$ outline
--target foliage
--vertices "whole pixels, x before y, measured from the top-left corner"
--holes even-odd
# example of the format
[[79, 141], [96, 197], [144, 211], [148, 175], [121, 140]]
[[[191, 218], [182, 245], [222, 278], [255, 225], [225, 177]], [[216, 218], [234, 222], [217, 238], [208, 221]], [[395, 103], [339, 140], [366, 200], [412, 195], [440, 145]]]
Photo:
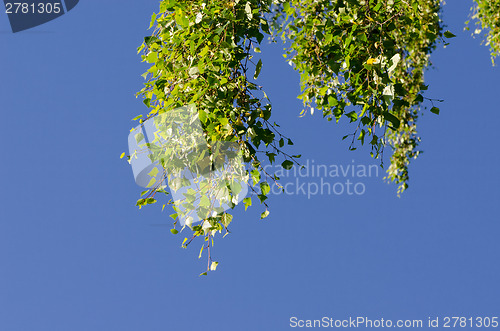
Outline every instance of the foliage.
[[[500, 55], [500, 0], [474, 0], [475, 4], [474, 4], [472, 17], [478, 27], [474, 30], [474, 35], [480, 34], [485, 29], [489, 30], [486, 34], [485, 41], [486, 46], [490, 46], [490, 49], [492, 64], [495, 65], [494, 58]], [[468, 24], [469, 20], [465, 23]]]
[[[355, 139], [362, 144], [366, 141], [371, 145], [372, 157], [383, 156], [384, 145], [392, 146], [393, 152], [387, 178], [399, 184], [398, 194], [408, 187], [408, 166], [411, 159], [417, 157], [421, 153], [417, 149], [420, 139], [417, 135], [416, 124], [422, 102], [426, 99], [423, 94], [427, 87], [424, 83], [423, 72], [429, 62], [429, 55], [436, 46], [436, 42], [443, 37], [441, 21], [439, 17], [440, 3], [434, 0], [404, 1], [367, 1], [292, 0], [276, 3], [277, 15], [273, 16], [275, 35], [281, 35], [284, 41], [292, 41], [286, 49], [286, 57], [301, 74], [302, 93], [299, 97], [305, 106], [322, 110], [325, 119], [339, 121], [343, 116], [356, 125], [352, 138], [350, 149], [354, 150]], [[438, 113], [438, 108], [433, 105], [431, 111]]]
[[[255, 61], [254, 55], [260, 52], [258, 46], [269, 32], [269, 26], [263, 16], [270, 10], [270, 2], [258, 0], [242, 2], [229, 2], [224, 0], [208, 1], [190, 1], [162, 0], [159, 12], [153, 15], [150, 26], [155, 28], [153, 34], [145, 38], [144, 43], [139, 49], [145, 62], [152, 64], [144, 76], [146, 80], [145, 86], [140, 92], [151, 111], [146, 119], [140, 119], [141, 123], [152, 117], [171, 112], [175, 109], [188, 105], [195, 105], [205, 134], [205, 140], [212, 155], [219, 142], [232, 142], [240, 147], [244, 161], [250, 166], [245, 175], [253, 180], [250, 188], [267, 210], [262, 213], [263, 218], [268, 215], [266, 200], [269, 189], [268, 181], [276, 183], [277, 178], [265, 172], [262, 164], [261, 153], [272, 163], [277, 156], [281, 156], [286, 165], [296, 160], [282, 150], [285, 141], [293, 143], [280, 133], [276, 124], [270, 122], [271, 105], [265, 92], [251, 80], [257, 80], [262, 68], [262, 60]], [[232, 219], [231, 215], [216, 209], [213, 205], [207, 204], [202, 223], [198, 225], [187, 224], [193, 232], [192, 238], [184, 240], [183, 247], [188, 246], [195, 237], [204, 237], [206, 242], [200, 253], [207, 249], [209, 258], [207, 272], [212, 265], [210, 250], [215, 232], [226, 229]], [[146, 197], [138, 201], [138, 206], [143, 204], [164, 188], [157, 186], [145, 192]], [[155, 159], [172, 160], [171, 150], [156, 150]], [[192, 200], [199, 199], [198, 204], [205, 204], [207, 192], [200, 191]], [[226, 201], [232, 202], [237, 193], [230, 186], [226, 192]], [[171, 217], [178, 219], [182, 211], [175, 207], [176, 213]], [[250, 197], [243, 200], [246, 206], [252, 205]], [[197, 158], [188, 162], [200, 162]], [[181, 162], [179, 169], [186, 164]]]
[[[255, 58], [261, 51], [259, 46], [266, 34], [273, 41], [280, 36], [287, 45], [284, 56], [300, 74], [302, 91], [299, 97], [303, 101], [305, 109], [319, 108], [327, 120], [337, 122], [344, 118], [355, 125], [353, 133], [343, 138], [351, 138], [350, 150], [354, 150], [357, 142], [371, 145], [371, 155], [383, 161], [384, 146], [390, 146], [393, 151], [387, 177], [399, 185], [398, 194], [408, 188], [408, 162], [419, 155], [416, 122], [426, 99], [433, 113], [440, 113], [433, 100], [425, 97], [424, 70], [429, 64], [429, 55], [443, 37], [454, 37], [450, 32], [444, 32], [439, 16], [440, 4], [438, 0], [304, 0], [193, 1], [161, 0], [159, 12], [152, 16], [150, 27], [155, 29], [138, 50], [150, 67], [144, 75], [147, 83], [139, 93], [150, 111], [146, 119], [138, 119], [142, 125], [149, 119], [163, 116], [188, 105], [195, 108], [202, 127], [204, 143], [209, 152], [195, 157], [188, 153], [180, 155], [167, 146], [154, 149], [154, 157], [164, 165], [174, 163], [178, 165], [167, 172], [174, 173], [184, 167], [198, 171], [205, 159], [212, 167], [221, 142], [233, 144], [240, 151], [247, 168], [237, 179], [249, 184], [252, 192], [265, 207], [261, 219], [269, 215], [266, 199], [272, 185], [279, 185], [278, 177], [265, 171], [262, 162], [281, 162], [284, 169], [290, 169], [301, 155], [290, 155], [284, 151], [285, 145], [293, 145], [292, 141], [279, 131], [279, 125], [270, 121], [272, 106], [263, 88], [255, 83], [263, 67], [262, 61]], [[192, 230], [192, 236], [186, 238], [181, 246], [186, 247], [198, 236], [206, 240], [199, 253], [208, 252], [207, 271], [216, 269], [217, 262], [213, 261], [210, 252], [216, 232], [226, 230], [226, 235], [233, 216], [211, 203], [212, 189], [201, 189], [197, 192], [188, 192], [187, 205], [196, 203], [202, 207], [198, 215], [202, 222], [196, 226], [188, 220], [183, 223]], [[164, 186], [159, 184], [149, 188], [137, 203], [140, 207], [156, 202], [155, 195], [159, 192], [167, 194]], [[239, 192], [235, 185], [225, 185], [224, 202], [234, 209]], [[174, 204], [174, 234], [179, 233], [175, 227], [186, 208]], [[160, 135], [153, 142], [144, 144], [150, 147], [165, 138]], [[252, 205], [252, 196], [243, 200], [246, 208]], [[187, 115], [186, 121], [191, 123], [196, 119]], [[182, 137], [176, 144], [186, 144]], [[168, 177], [165, 173], [151, 175]], [[184, 180], [179, 186], [189, 186]]]

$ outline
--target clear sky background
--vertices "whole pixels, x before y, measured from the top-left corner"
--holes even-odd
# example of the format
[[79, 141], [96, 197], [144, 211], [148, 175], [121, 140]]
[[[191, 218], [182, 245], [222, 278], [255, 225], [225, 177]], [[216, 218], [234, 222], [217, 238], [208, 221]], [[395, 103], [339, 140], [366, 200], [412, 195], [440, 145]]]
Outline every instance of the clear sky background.
[[[427, 112], [418, 122], [424, 154], [412, 164], [410, 188], [398, 199], [395, 186], [384, 183], [382, 171], [378, 177], [351, 179], [365, 183], [365, 195], [271, 196], [271, 214], [267, 220], [259, 220], [260, 206], [245, 212], [237, 207], [231, 235], [215, 242], [214, 255], [221, 265], [207, 277], [197, 277], [206, 267], [206, 259], [197, 260], [200, 240], [185, 250], [180, 247], [184, 235], [172, 236], [167, 212], [161, 213], [161, 205], [140, 209], [134, 206], [141, 190], [134, 182], [131, 167], [118, 156], [127, 149], [127, 137], [134, 116], [148, 111], [135, 94], [141, 87], [145, 66], [135, 51], [147, 34], [151, 14], [158, 9], [158, 1], [83, 1], [68, 14], [34, 29], [12, 34], [5, 13], [0, 13], [0, 143], [0, 331], [287, 330], [292, 315], [302, 319], [365, 317], [373, 319], [423, 319], [450, 316], [500, 316], [500, 216], [499, 146], [498, 141], [500, 68], [492, 68], [487, 48], [463, 29], [472, 2], [449, 0], [444, 9], [444, 20], [456, 37], [446, 49], [440, 48], [431, 56], [435, 68], [426, 72], [427, 97], [445, 99], [439, 116]], [[275, 105], [273, 117], [296, 143], [289, 151], [325, 165], [377, 164], [364, 148], [349, 153], [347, 141], [340, 141], [348, 129], [323, 120], [320, 113], [300, 118], [299, 76], [281, 57], [281, 45], [263, 45], [263, 69], [259, 80]]]

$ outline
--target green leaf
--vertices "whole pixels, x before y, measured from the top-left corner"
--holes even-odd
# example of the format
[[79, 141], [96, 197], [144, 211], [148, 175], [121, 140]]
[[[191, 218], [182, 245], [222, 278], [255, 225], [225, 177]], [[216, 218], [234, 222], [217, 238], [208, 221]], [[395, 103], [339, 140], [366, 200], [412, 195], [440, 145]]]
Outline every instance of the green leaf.
[[172, 229], [170, 230], [173, 235], [174, 233], [174, 235], [179, 233], [179, 231], [175, 229]]
[[150, 23], [149, 30], [152, 26], [153, 27], [154, 24], [156, 20], [157, 16], [157, 14], [155, 13], [153, 13]]
[[260, 172], [256, 169], [255, 169], [250, 172], [250, 173], [252, 180], [252, 186], [254, 186], [258, 183], [259, 183], [261, 177], [260, 176]]
[[155, 178], [151, 178], [151, 179], [147, 186], [146, 186], [147, 188], [151, 187], [155, 184], [156, 180]]
[[222, 213], [221, 221], [224, 226], [225, 227], [227, 228], [231, 222], [233, 218], [233, 216], [231, 214], [225, 213], [223, 215]]
[[415, 97], [414, 102], [423, 102], [423, 100], [424, 100], [422, 95], [420, 94], [419, 94]]
[[440, 111], [441, 110], [437, 107], [434, 106], [429, 110], [433, 113], [439, 115]]
[[448, 30], [444, 32], [444, 37], [449, 38], [453, 38], [457, 36], [455, 35], [449, 31]]
[[245, 198], [243, 200], [244, 205], [245, 203], [245, 211], [246, 211], [248, 207], [252, 205], [252, 201], [250, 197]]
[[205, 56], [208, 52], [210, 48], [209, 47], [207, 44], [199, 54], [199, 56], [200, 58]]
[[203, 124], [205, 124], [207, 120], [207, 114], [203, 109], [199, 109], [198, 115], [200, 120]]
[[158, 54], [155, 52], [151, 52], [147, 55], [146, 60], [146, 62], [152, 64], [150, 63], [154, 63], [156, 62], [158, 58]]
[[294, 10], [294, 8], [289, 5], [291, 4], [287, 1], [283, 3], [283, 7], [285, 12], [287, 15], [287, 17], [291, 15], [292, 15], [292, 14]]
[[282, 167], [286, 170], [290, 170], [293, 166], [293, 162], [289, 160], [285, 160], [282, 164]]
[[143, 133], [139, 133], [135, 135], [135, 139], [138, 144], [144, 139], [144, 137]]
[[267, 182], [264, 182], [260, 183], [260, 185], [261, 191], [263, 195], [267, 195], [270, 191], [270, 187], [268, 183]]
[[358, 118], [358, 114], [354, 111], [352, 111], [346, 114], [345, 115], [349, 118], [351, 123], [357, 120]]
[[257, 79], [261, 71], [262, 67], [262, 62], [260, 58], [257, 64], [254, 76], [254, 79]]
[[395, 129], [399, 128], [400, 124], [400, 120], [395, 116], [389, 112], [384, 112], [383, 115], [385, 120], [390, 122]]
[[268, 152], [265, 154], [269, 157], [268, 158], [271, 163], [271, 164], [275, 162], [275, 156], [276, 156], [278, 155], [274, 153], [270, 153]]
[[189, 20], [184, 15], [181, 10], [177, 10], [175, 14], [175, 19], [177, 23], [178, 24], [182, 27], [186, 28], [189, 24]]
[[331, 107], [333, 107], [337, 105], [338, 104], [338, 100], [333, 96], [329, 95], [331, 96], [328, 96], [328, 105]]
[[199, 206], [208, 208], [210, 205], [210, 201], [207, 196], [202, 196], [200, 200]]
[[158, 168], [156, 167], [155, 167], [147, 174], [151, 177], [156, 177], [159, 172]]
[[203, 249], [204, 251], [204, 247], [203, 244], [200, 250], [198, 258], [201, 258], [202, 257]]

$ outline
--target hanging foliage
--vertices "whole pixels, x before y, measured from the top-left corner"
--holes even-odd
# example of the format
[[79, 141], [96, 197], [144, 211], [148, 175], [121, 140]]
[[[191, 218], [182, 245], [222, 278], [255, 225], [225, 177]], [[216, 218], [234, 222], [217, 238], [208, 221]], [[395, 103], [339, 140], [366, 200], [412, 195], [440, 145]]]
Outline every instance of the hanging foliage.
[[[500, 0], [474, 0], [474, 5], [472, 9], [472, 19], [474, 20], [477, 27], [474, 31], [473, 35], [479, 35], [485, 30], [484, 34], [486, 34], [485, 39], [485, 45], [490, 47], [490, 49], [492, 64], [495, 65], [494, 58], [500, 55]], [[469, 21], [465, 22], [468, 26]]]
[[[145, 75], [145, 86], [139, 93], [150, 112], [145, 118], [136, 118], [142, 126], [151, 119], [160, 127], [168, 114], [178, 114], [179, 109], [195, 109], [168, 123], [200, 123], [201, 136], [195, 138], [199, 147], [180, 152], [171, 146], [191, 146], [193, 138], [183, 125], [165, 127], [163, 132], [178, 132], [177, 139], [166, 144], [167, 136], [159, 132], [152, 141], [142, 142], [143, 136], [137, 135], [137, 142], [151, 149], [151, 161], [158, 161], [166, 171], [151, 171], [151, 184], [137, 203], [140, 207], [157, 202], [156, 193], [168, 194], [164, 183], [185, 188], [184, 200], [173, 202], [174, 234], [178, 233], [177, 226], [188, 227], [193, 233], [182, 242], [184, 248], [199, 236], [205, 239], [199, 255], [207, 251], [208, 258], [207, 271], [216, 269], [218, 262], [213, 260], [210, 252], [215, 234], [227, 230], [233, 216], [226, 211], [242, 200], [246, 210], [256, 198], [263, 206], [261, 218], [269, 216], [266, 200], [272, 184], [280, 186], [278, 177], [265, 171], [263, 162], [279, 162], [286, 171], [295, 166], [300, 155], [289, 155], [285, 148], [293, 143], [271, 119], [272, 106], [263, 88], [256, 83], [264, 64], [259, 57], [261, 44], [266, 37], [272, 40], [281, 37], [286, 44], [284, 56], [300, 74], [302, 91], [298, 97], [303, 101], [304, 109], [320, 109], [327, 120], [337, 122], [344, 118], [353, 124], [353, 133], [343, 138], [351, 140], [350, 149], [355, 150], [357, 144], [369, 144], [372, 156], [383, 161], [384, 148], [388, 146], [392, 149], [387, 178], [399, 184], [398, 194], [408, 187], [408, 166], [411, 159], [419, 155], [416, 125], [419, 115], [428, 108], [434, 113], [440, 113], [433, 100], [425, 96], [424, 72], [429, 63], [430, 53], [444, 37], [454, 37], [450, 32], [444, 32], [439, 15], [441, 2], [434, 0], [366, 0], [324, 1], [320, 0], [290, 1], [251, 0], [247, 1], [191, 1], [161, 0], [159, 12], [152, 16], [150, 27], [154, 32], [145, 39], [139, 51], [150, 66]], [[246, 166], [236, 177], [225, 177], [226, 184], [217, 186], [204, 169], [216, 170], [216, 163], [227, 164], [229, 149], [241, 157]], [[193, 190], [193, 180], [174, 180], [186, 168], [205, 179]], [[247, 184], [252, 195], [242, 199], [242, 188]], [[194, 211], [200, 223], [194, 222], [189, 213]], [[127, 157], [132, 161], [133, 153]]]

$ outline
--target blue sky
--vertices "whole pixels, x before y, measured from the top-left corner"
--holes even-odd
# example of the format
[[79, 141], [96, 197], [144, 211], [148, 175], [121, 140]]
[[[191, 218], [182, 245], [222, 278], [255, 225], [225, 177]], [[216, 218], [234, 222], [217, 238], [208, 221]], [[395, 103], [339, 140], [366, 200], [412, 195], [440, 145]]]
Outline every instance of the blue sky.
[[[0, 12], [0, 98], [2, 152], [0, 158], [0, 330], [12, 331], [103, 330], [289, 330], [291, 317], [316, 320], [325, 316], [340, 319], [363, 316], [373, 319], [423, 319], [450, 316], [500, 316], [499, 211], [500, 186], [498, 140], [500, 68], [491, 66], [488, 49], [462, 29], [469, 14], [470, 1], [447, 1], [443, 18], [456, 37], [447, 48], [436, 50], [431, 59], [435, 67], [426, 73], [427, 97], [445, 99], [439, 116], [427, 112], [418, 122], [424, 154], [411, 165], [411, 187], [398, 199], [395, 186], [384, 183], [382, 176], [360, 179], [367, 191], [361, 195], [271, 196], [271, 215], [265, 220], [259, 220], [260, 208], [236, 209], [231, 235], [215, 243], [214, 253], [221, 265], [207, 277], [198, 277], [205, 267], [205, 259], [198, 260], [199, 241], [186, 250], [179, 247], [184, 236], [170, 234], [168, 213], [161, 213], [161, 206], [139, 209], [134, 205], [141, 190], [134, 182], [131, 167], [118, 156], [127, 149], [127, 137], [133, 118], [147, 110], [134, 93], [141, 88], [144, 65], [136, 53], [158, 1], [83, 1], [66, 15], [28, 31], [12, 34], [5, 14]], [[348, 128], [324, 121], [319, 113], [301, 118], [298, 74], [282, 60], [280, 45], [263, 45], [263, 69], [259, 80], [274, 103], [274, 118], [295, 143], [290, 152], [324, 165], [376, 164], [364, 148], [350, 153], [341, 138]]]

